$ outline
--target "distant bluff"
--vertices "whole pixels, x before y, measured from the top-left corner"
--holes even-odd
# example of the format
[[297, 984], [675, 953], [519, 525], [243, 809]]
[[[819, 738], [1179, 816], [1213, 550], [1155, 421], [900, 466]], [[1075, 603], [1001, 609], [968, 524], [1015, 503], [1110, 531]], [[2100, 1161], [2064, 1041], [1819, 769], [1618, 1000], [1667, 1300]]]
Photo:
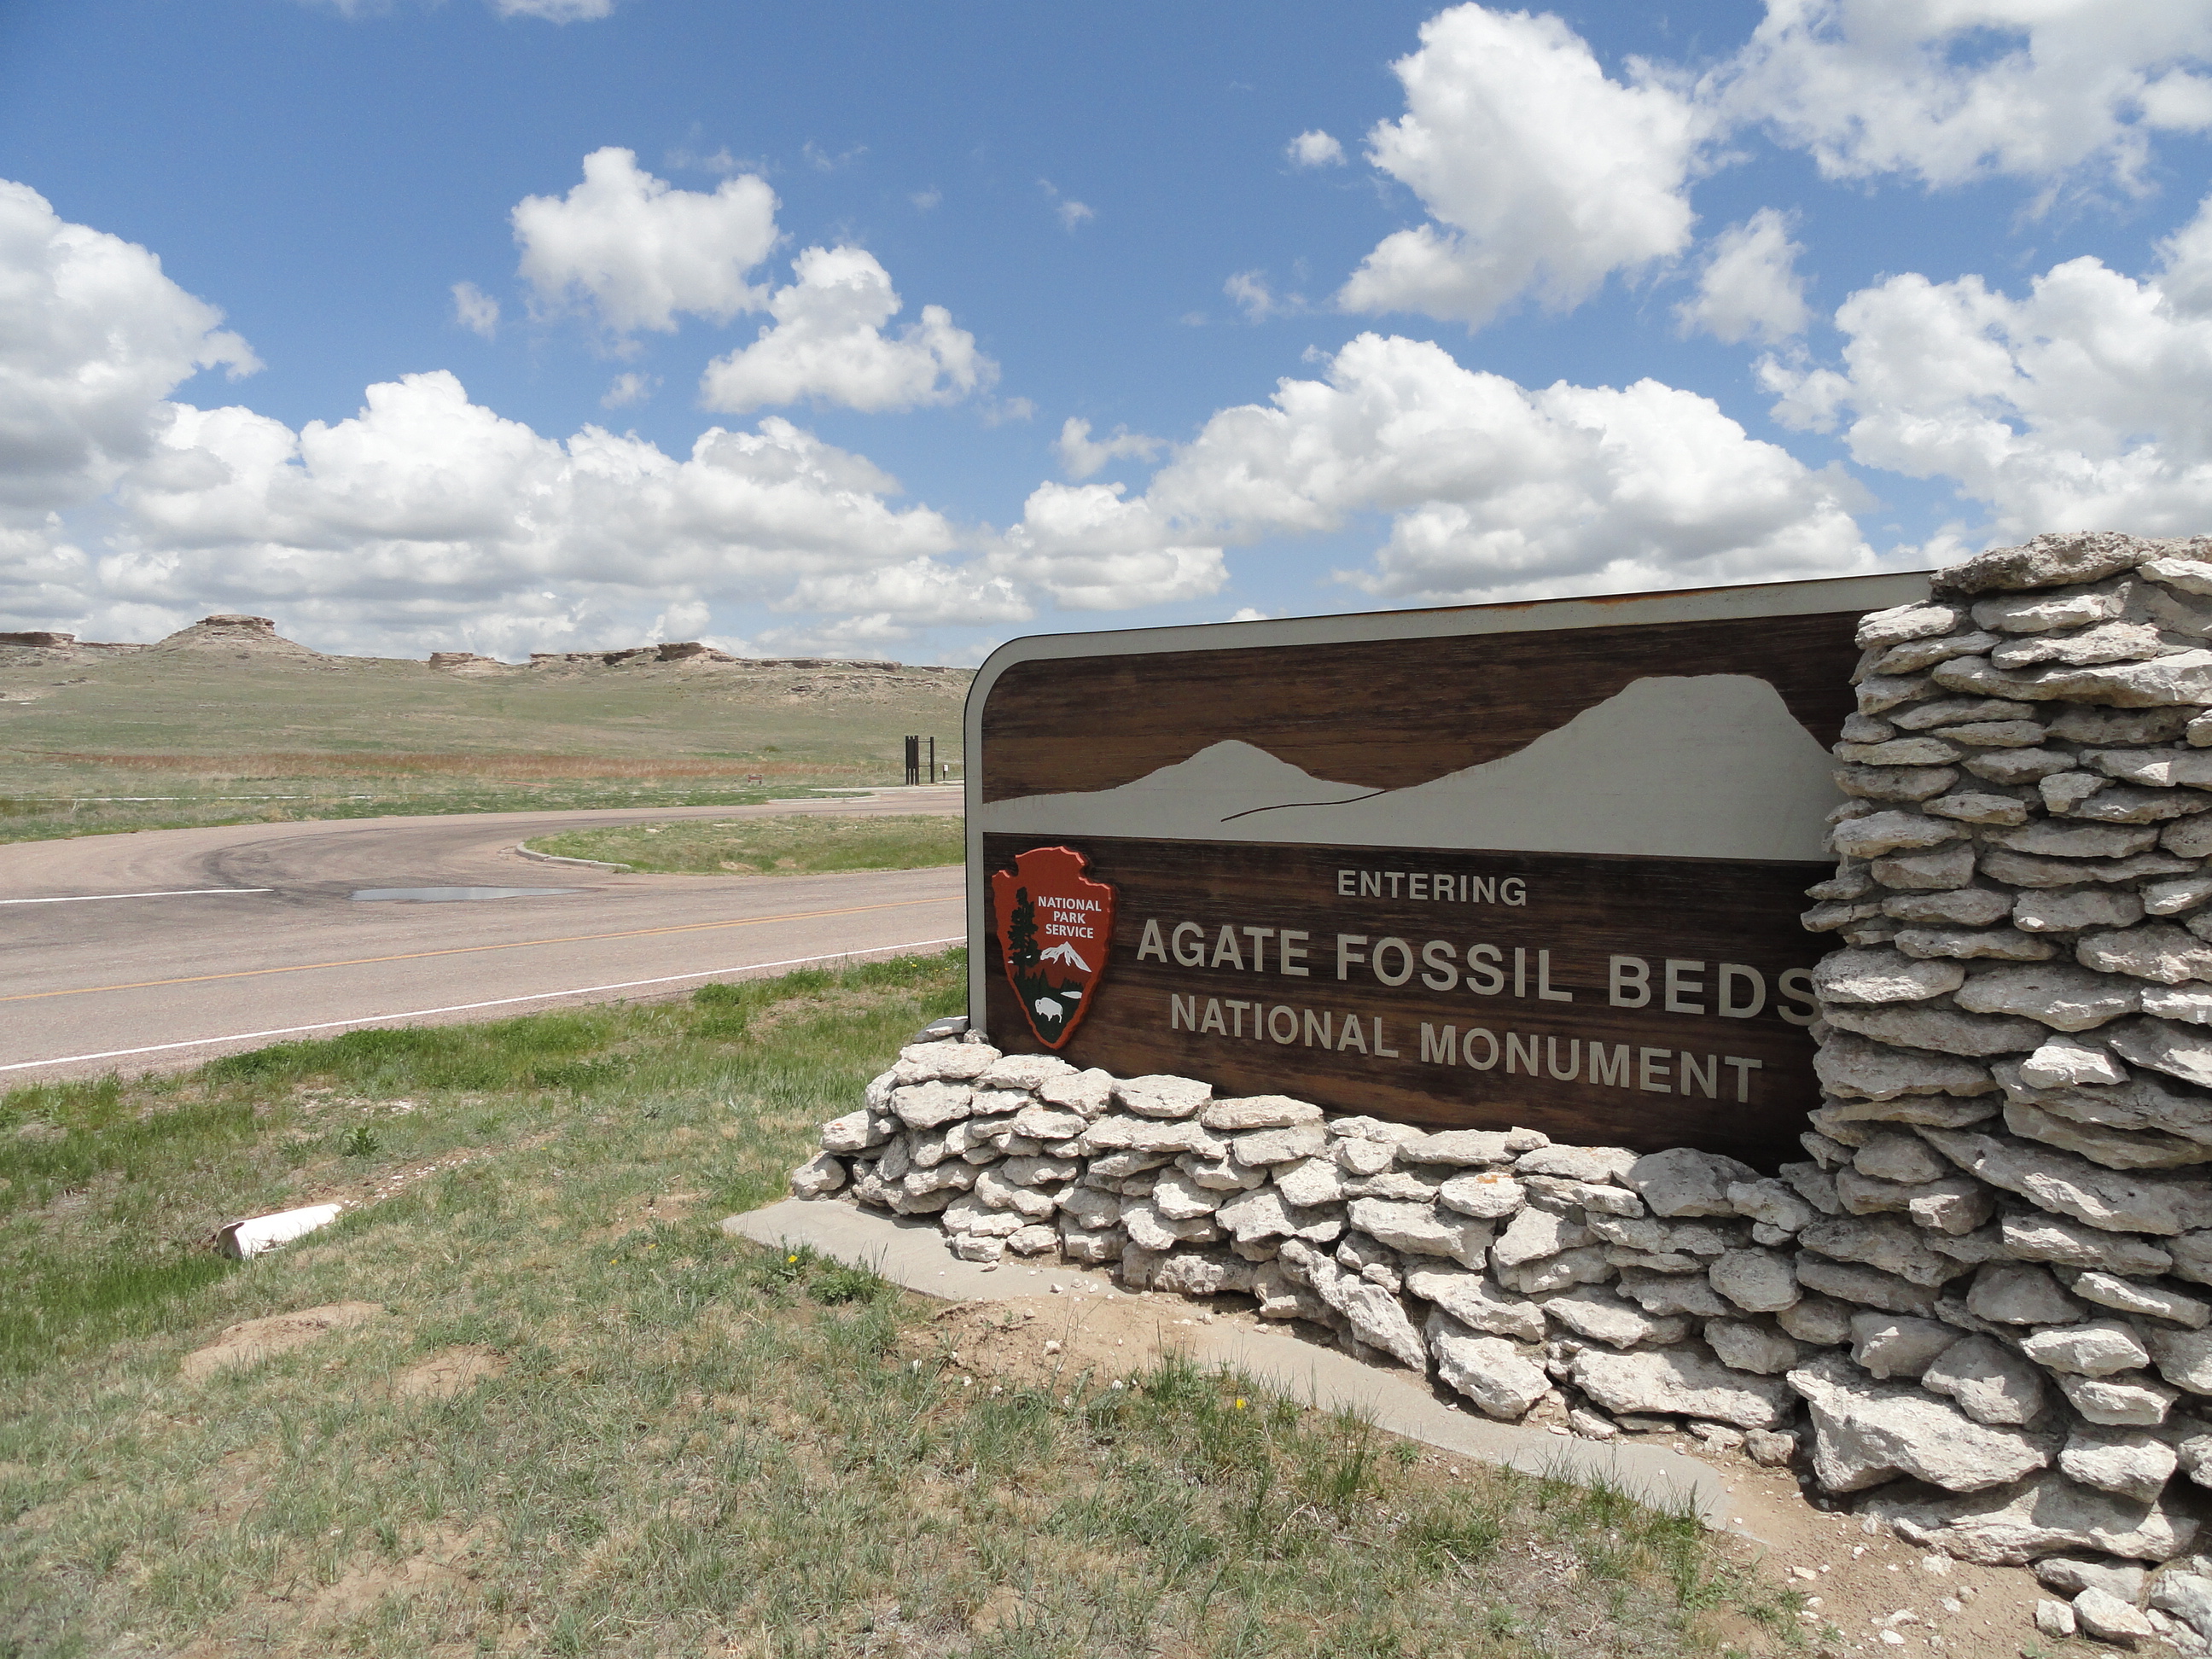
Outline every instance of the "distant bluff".
[[307, 662], [337, 661], [277, 634], [272, 618], [220, 612], [151, 644], [82, 641], [71, 633], [54, 631], [0, 632], [0, 664], [33, 665], [41, 662], [85, 662], [112, 656], [147, 653], [164, 655], [227, 656], [251, 660], [273, 659]]
[[[530, 678], [604, 673], [609, 670], [675, 672], [744, 683], [771, 684], [794, 696], [904, 690], [963, 695], [973, 671], [871, 659], [736, 657], [697, 641], [584, 652], [533, 653], [526, 665], [468, 652], [433, 652], [427, 666], [460, 676]], [[0, 666], [86, 663], [137, 653], [201, 660], [288, 661], [334, 670], [382, 659], [323, 654], [278, 634], [272, 618], [220, 612], [151, 644], [88, 641], [59, 631], [0, 632]]]
[[277, 635], [272, 618], [225, 613], [210, 616], [145, 648], [159, 655], [228, 655], [250, 660], [287, 659], [303, 662], [320, 660], [323, 654]]

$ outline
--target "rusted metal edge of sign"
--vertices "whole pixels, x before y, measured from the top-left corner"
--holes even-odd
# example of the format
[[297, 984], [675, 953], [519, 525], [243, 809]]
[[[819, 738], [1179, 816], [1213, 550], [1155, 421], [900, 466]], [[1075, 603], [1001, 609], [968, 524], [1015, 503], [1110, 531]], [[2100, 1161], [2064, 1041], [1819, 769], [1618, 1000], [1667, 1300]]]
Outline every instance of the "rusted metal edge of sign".
[[1803, 886], [1833, 869], [1821, 838], [1834, 793], [1827, 750], [1850, 707], [1851, 629], [1859, 614], [1925, 597], [1926, 574], [1026, 638], [1003, 646], [980, 670], [965, 708], [970, 1015], [999, 1043], [1117, 1071], [1183, 1071], [1232, 1092], [1302, 1091], [1333, 1108], [1442, 1127], [1490, 1127], [1506, 1117], [1582, 1142], [1703, 1146], [1771, 1160], [1814, 1103], [1803, 969], [1819, 952], [1796, 923]]

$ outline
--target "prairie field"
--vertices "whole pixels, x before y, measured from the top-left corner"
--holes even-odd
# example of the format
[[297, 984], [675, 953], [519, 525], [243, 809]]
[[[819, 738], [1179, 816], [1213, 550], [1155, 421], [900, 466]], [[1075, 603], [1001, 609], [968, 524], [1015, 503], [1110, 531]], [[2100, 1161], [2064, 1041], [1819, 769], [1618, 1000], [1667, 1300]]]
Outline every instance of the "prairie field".
[[0, 661], [0, 841], [214, 823], [416, 813], [754, 803], [903, 781], [902, 737], [935, 736], [939, 758], [958, 764], [964, 671], [924, 675], [661, 664], [611, 668], [544, 668], [462, 675], [400, 659], [212, 656], [205, 653], [151, 652], [79, 663]]

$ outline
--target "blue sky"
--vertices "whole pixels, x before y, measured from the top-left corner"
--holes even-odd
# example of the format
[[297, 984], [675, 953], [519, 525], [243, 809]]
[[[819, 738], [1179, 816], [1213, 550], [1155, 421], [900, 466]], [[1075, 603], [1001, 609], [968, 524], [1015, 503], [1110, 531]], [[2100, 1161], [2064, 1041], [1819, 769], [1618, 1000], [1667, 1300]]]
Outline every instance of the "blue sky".
[[2212, 120], [2212, 0], [1791, 0], [1662, 8], [1272, 5], [790, 9], [659, 0], [82, 0], [0, 7], [0, 623], [148, 638], [213, 609], [257, 610], [320, 647], [410, 654], [464, 646], [505, 655], [703, 635], [735, 649], [969, 662], [1016, 633], [1838, 574], [1921, 565], [2049, 528], [2212, 531], [2212, 222], [2201, 216]]

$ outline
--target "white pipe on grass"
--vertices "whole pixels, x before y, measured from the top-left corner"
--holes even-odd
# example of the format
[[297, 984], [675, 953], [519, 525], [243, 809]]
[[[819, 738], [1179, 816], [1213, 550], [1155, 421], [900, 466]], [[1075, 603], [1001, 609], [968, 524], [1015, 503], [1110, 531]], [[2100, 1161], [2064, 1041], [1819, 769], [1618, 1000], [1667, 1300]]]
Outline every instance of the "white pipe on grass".
[[325, 1226], [337, 1218], [343, 1206], [337, 1203], [325, 1203], [226, 1224], [216, 1233], [216, 1248], [222, 1253], [245, 1261]]

